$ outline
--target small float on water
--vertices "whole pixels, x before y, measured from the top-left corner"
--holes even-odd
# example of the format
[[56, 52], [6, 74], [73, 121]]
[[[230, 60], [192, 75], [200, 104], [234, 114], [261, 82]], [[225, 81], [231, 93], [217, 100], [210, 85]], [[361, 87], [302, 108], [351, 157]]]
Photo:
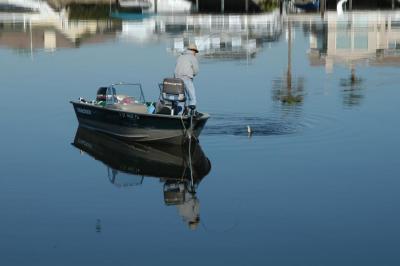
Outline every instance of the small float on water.
[[[113, 136], [127, 141], [140, 142], [161, 142], [179, 145], [183, 144], [187, 139], [198, 138], [207, 121], [210, 116], [206, 113], [203, 113], [188, 109], [185, 105], [186, 100], [183, 80], [178, 79], [166, 78], [160, 86], [160, 96], [157, 102], [146, 102], [141, 84], [137, 83], [119, 83], [104, 87], [99, 88], [97, 94], [96, 99], [90, 101], [80, 98], [76, 101], [70, 101], [73, 106], [80, 126], [112, 135]], [[129, 89], [131, 96], [116, 93], [121, 90], [125, 90]]]

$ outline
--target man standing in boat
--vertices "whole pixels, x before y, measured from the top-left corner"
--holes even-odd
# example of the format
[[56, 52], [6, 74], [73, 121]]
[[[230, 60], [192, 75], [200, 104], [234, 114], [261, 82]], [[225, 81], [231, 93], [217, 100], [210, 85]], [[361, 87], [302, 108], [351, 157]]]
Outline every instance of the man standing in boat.
[[198, 61], [196, 57], [198, 50], [195, 44], [189, 44], [186, 51], [185, 51], [178, 57], [176, 66], [175, 71], [175, 77], [183, 80], [185, 87], [186, 94], [188, 98], [188, 105], [191, 110], [196, 110], [196, 97], [195, 88], [193, 82], [193, 78], [198, 74], [199, 70]]

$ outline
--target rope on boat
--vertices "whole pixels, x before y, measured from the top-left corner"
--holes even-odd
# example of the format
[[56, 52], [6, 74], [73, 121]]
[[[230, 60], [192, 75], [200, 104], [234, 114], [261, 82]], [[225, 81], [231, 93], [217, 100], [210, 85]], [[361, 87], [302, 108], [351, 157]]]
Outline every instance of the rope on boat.
[[193, 171], [192, 167], [191, 152], [191, 145], [192, 139], [191, 139], [193, 135], [193, 113], [191, 113], [190, 118], [190, 130], [188, 135], [189, 141], [189, 151], [188, 149], [189, 157], [189, 165], [191, 180], [191, 188], [194, 188], [194, 184]]
[[191, 182], [191, 190], [194, 191], [194, 181], [192, 165], [191, 152], [191, 150], [192, 138], [197, 141], [197, 139], [195, 135], [193, 133], [193, 112], [191, 112], [190, 115], [190, 127], [188, 128], [186, 128], [183, 118], [183, 114], [180, 115], [182, 126], [184, 131], [184, 135], [185, 135], [189, 143], [188, 146], [188, 152], [189, 166]]

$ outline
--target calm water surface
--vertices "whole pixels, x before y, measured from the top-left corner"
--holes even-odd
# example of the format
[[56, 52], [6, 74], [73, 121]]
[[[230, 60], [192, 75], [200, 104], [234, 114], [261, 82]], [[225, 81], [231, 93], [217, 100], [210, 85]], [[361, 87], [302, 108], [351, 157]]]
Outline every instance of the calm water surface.
[[[323, 21], [318, 17], [288, 20], [275, 13], [250, 16], [162, 16], [130, 21], [58, 21], [42, 25], [37, 22], [0, 22], [1, 131], [0, 226], [0, 265], [7, 265], [361, 265], [399, 265], [400, 213], [399, 175], [400, 135], [399, 113], [400, 13], [363, 12], [338, 17], [329, 13]], [[136, 146], [132, 147], [85, 131], [78, 131], [78, 123], [69, 101], [81, 97], [93, 99], [98, 87], [118, 81], [142, 82], [147, 99], [156, 99], [158, 95], [157, 83], [173, 73], [177, 53], [189, 42], [196, 42], [201, 50], [199, 56], [201, 72], [195, 80], [200, 110], [212, 114], [193, 155], [196, 178], [193, 189], [187, 178], [187, 152], [181, 148]], [[247, 125], [254, 133], [248, 137]]]

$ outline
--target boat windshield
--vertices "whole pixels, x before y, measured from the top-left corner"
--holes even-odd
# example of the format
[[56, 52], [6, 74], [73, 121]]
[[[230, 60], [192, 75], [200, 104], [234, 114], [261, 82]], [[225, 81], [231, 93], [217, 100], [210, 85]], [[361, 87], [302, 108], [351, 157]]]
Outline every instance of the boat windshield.
[[139, 175], [135, 175], [128, 172], [119, 171], [115, 169], [108, 167], [107, 171], [108, 173], [108, 177], [111, 183], [118, 187], [127, 187], [138, 186], [142, 184], [143, 182], [144, 176]]
[[126, 95], [126, 96], [134, 98], [135, 102], [144, 104], [145, 103], [145, 99], [141, 84], [139, 83], [120, 83], [116, 84], [112, 84], [111, 87], [115, 90], [117, 95]]

